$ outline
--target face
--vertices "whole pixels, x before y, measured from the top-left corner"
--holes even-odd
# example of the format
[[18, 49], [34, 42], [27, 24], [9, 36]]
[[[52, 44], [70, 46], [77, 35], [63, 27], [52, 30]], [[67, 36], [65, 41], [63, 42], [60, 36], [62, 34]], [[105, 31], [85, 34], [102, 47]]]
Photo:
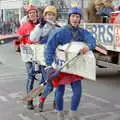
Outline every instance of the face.
[[28, 13], [29, 20], [33, 21], [37, 20], [37, 14], [36, 10], [30, 10]]
[[102, 3], [98, 4], [97, 5], [96, 3], [95, 8], [97, 11], [101, 8], [104, 8], [104, 4]]
[[73, 27], [78, 27], [80, 23], [81, 18], [80, 15], [76, 14], [71, 14], [69, 19], [70, 21], [69, 22], [72, 26]]
[[103, 0], [97, 1], [98, 0], [94, 1], [95, 7], [95, 8], [98, 12], [99, 9], [104, 7], [104, 5], [102, 1]]
[[102, 0], [103, 3], [105, 7], [111, 7], [112, 5], [113, 0]]
[[44, 15], [45, 20], [53, 21], [57, 20], [56, 19], [55, 13], [54, 15], [52, 12], [47, 12], [45, 16]]

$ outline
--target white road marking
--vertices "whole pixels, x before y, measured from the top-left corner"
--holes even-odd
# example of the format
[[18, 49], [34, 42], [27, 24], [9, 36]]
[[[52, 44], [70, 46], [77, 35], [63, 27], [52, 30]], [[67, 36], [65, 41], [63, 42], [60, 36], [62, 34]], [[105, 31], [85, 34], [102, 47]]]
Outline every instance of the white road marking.
[[[97, 101], [103, 102], [105, 103], [109, 103], [111, 102], [100, 97], [93, 96], [85, 92], [83, 92], [83, 95], [91, 98]], [[66, 88], [70, 91], [71, 91], [71, 88]]]
[[[14, 66], [16, 67], [13, 66], [13, 64], [7, 64], [7, 68], [8, 67], [14, 68], [13, 69], [18, 68], [18, 67]], [[25, 67], [23, 63], [22, 67], [19, 67], [19, 69], [20, 71], [20, 69], [25, 71]]]
[[81, 103], [81, 107], [79, 108], [103, 108], [95, 104], [87, 102], [88, 103]]
[[29, 116], [24, 116], [23, 114], [18, 114], [19, 117], [23, 120], [33, 120], [28, 117]]
[[109, 116], [101, 120], [120, 120], [120, 115], [113, 113], [111, 113], [111, 116]]
[[[90, 115], [85, 115], [87, 116], [80, 117], [80, 120], [87, 120], [85, 119], [98, 116], [102, 115], [100, 116], [105, 115], [107, 115], [105, 114], [111, 115], [111, 112], [106, 112], [104, 113], [98, 113]], [[103, 120], [103, 119], [102, 118], [102, 120]]]
[[120, 109], [120, 105], [119, 104], [115, 104], [114, 107]]
[[5, 76], [10, 77], [14, 75], [18, 75], [18, 76], [22, 75], [26, 75], [26, 73], [22, 71], [21, 72], [19, 71], [20, 72], [16, 72], [4, 73], [0, 74], [0, 77], [4, 77]]
[[97, 101], [98, 101], [106, 103], [110, 104], [109, 103], [111, 102], [100, 97], [93, 96], [85, 92], [84, 91], [83, 95], [91, 98]]
[[8, 99], [4, 96], [0, 96], [0, 100], [2, 100], [4, 102], [8, 102]]
[[9, 96], [14, 99], [14, 98], [18, 98], [22, 96], [23, 94], [23, 92], [13, 92], [15, 93], [11, 93], [7, 95]]

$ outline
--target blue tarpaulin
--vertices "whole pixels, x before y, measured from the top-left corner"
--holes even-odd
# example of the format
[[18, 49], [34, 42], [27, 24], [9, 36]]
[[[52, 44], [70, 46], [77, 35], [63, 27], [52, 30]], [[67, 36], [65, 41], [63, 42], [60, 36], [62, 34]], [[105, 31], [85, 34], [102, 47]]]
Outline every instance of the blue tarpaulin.
[[98, 12], [95, 14], [102, 16], [110, 16], [110, 13], [114, 11], [113, 10], [112, 8], [100, 8]]

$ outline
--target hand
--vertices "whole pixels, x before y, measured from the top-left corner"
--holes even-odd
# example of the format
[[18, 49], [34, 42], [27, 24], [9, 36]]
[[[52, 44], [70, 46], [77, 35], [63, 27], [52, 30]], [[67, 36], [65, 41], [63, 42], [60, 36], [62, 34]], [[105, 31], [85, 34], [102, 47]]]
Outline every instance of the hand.
[[84, 55], [85, 54], [90, 50], [88, 46], [85, 47], [80, 50], [80, 53]]
[[20, 40], [18, 39], [15, 40], [15, 45], [19, 45], [20, 44]]
[[45, 71], [48, 77], [49, 77], [54, 73], [57, 71], [51, 66], [47, 66], [45, 69]]
[[47, 66], [45, 69], [46, 76], [47, 80], [47, 82], [51, 82], [54, 78], [55, 77], [57, 76], [54, 76], [54, 75], [56, 71], [52, 66]]
[[55, 69], [51, 66], [46, 66], [45, 69], [46, 70], [51, 69]]

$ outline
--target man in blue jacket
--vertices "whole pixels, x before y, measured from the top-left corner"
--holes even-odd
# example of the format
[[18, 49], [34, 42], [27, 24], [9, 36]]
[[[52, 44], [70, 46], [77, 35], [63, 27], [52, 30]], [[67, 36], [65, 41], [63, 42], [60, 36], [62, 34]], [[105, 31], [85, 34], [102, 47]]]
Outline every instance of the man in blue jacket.
[[[58, 30], [49, 37], [46, 47], [45, 52], [45, 61], [49, 69], [50, 68], [51, 68], [56, 55], [56, 49], [58, 46], [59, 45], [63, 45], [71, 42], [72, 40], [76, 42], [85, 42], [87, 46], [81, 49], [80, 52], [82, 54], [84, 54], [90, 50], [91, 50], [95, 49], [96, 43], [95, 44], [95, 39], [92, 35], [91, 33], [86, 30], [79, 27], [82, 16], [82, 13], [80, 8], [74, 7], [75, 8], [71, 8], [68, 12], [68, 24], [65, 26]], [[80, 75], [79, 77], [71, 74], [69, 74], [69, 78], [71, 82], [70, 83], [72, 89], [73, 95], [71, 99], [71, 106], [69, 114], [67, 120], [78, 120], [77, 116], [76, 115], [77, 109], [78, 109], [81, 97], [82, 88], [81, 87], [81, 80], [83, 79]], [[58, 112], [57, 113], [57, 120], [64, 120], [63, 107], [63, 98], [65, 89], [65, 85], [59, 85], [56, 89], [56, 108]], [[62, 79], [64, 79], [63, 77]]]

